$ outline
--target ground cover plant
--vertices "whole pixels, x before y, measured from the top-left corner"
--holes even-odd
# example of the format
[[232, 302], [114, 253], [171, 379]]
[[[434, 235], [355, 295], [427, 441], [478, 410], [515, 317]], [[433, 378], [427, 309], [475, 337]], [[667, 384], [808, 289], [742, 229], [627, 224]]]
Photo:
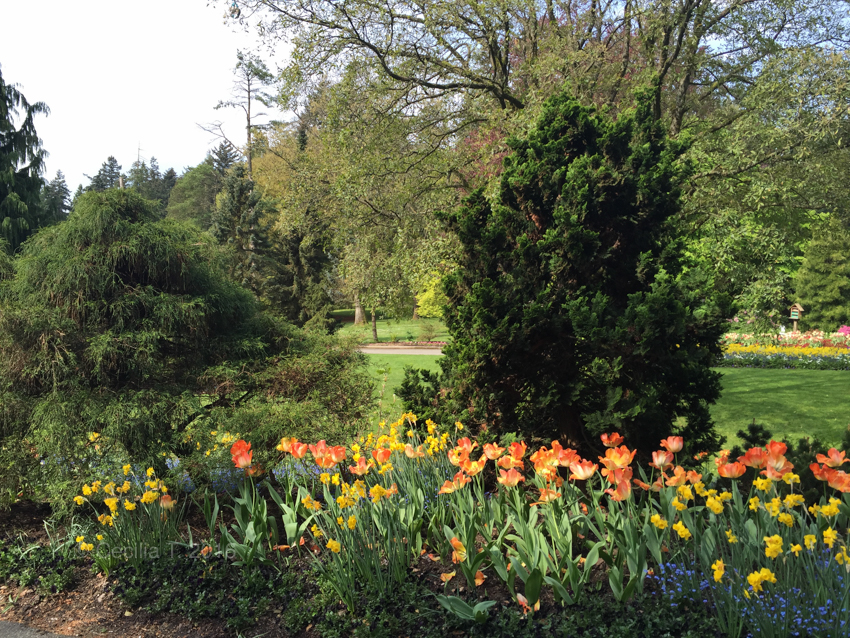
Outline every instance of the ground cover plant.
[[[773, 441], [732, 458], [727, 450], [712, 460], [698, 454], [698, 469], [685, 470], [682, 438], [666, 437], [647, 463], [638, 461], [620, 433], [603, 434], [597, 460], [586, 459], [555, 441], [532, 450], [524, 441], [483, 442], [465, 437], [460, 424], [444, 428], [408, 414], [345, 445], [307, 444], [286, 436], [275, 446], [277, 465], [258, 466], [251, 443], [237, 439], [228, 451], [233, 467], [242, 472], [237, 496], [220, 507], [217, 496], [200, 497], [207, 530], [177, 541], [185, 554], [237, 572], [249, 583], [259, 569], [274, 583], [291, 568], [316, 570], [325, 602], [333, 601], [337, 627], [375, 612], [372, 603], [397, 604], [421, 585], [429, 586], [443, 616], [472, 635], [498, 635], [513, 623], [542, 630], [541, 622], [560, 635], [605, 635], [579, 631], [574, 612], [590, 607], [601, 594], [622, 610], [639, 601], [661, 600], [665, 609], [685, 608], [707, 632], [736, 637], [750, 634], [842, 636], [850, 619], [850, 586], [845, 531], [850, 521], [850, 477], [841, 469], [850, 459], [833, 447], [808, 468], [823, 486], [808, 501], [800, 492], [800, 470], [789, 461], [787, 445]], [[91, 519], [92, 531], [75, 539], [80, 550], [94, 557], [110, 549], [109, 530], [136, 511], [126, 505], [150, 505], [164, 527], [175, 513], [170, 495], [149, 467], [139, 496], [120, 505], [109, 496], [118, 485], [85, 483], [76, 502], [105, 506], [114, 518]], [[104, 568], [126, 580], [131, 561]], [[135, 600], [151, 599], [135, 577]], [[789, 612], [781, 617], [770, 607], [781, 604]], [[689, 635], [681, 625], [676, 635]]]

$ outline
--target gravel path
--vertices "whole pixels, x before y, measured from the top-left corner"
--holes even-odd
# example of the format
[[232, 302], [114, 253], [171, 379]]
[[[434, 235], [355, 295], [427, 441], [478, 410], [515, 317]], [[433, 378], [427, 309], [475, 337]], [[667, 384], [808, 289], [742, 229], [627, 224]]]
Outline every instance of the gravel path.
[[16, 623], [0, 621], [0, 638], [34, 638], [55, 637], [59, 634], [47, 633], [21, 625]]

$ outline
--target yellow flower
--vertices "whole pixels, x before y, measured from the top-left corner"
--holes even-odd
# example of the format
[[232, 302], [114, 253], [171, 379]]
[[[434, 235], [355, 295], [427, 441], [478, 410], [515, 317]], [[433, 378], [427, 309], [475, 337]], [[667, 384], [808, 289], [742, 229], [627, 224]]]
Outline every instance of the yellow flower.
[[790, 547], [790, 551], [794, 553], [796, 557], [797, 556], [798, 556], [800, 551], [802, 550], [802, 546], [798, 544], [794, 544]]
[[820, 511], [821, 507], [817, 504], [812, 504], [808, 509], [808, 510], [812, 516], [816, 516]]
[[109, 482], [103, 488], [105, 493], [111, 496], [114, 495], [115, 488], [115, 484], [113, 482]]
[[121, 488], [117, 488], [116, 491], [120, 491], [122, 493], [126, 493], [130, 490], [131, 484], [127, 481], [125, 481]]
[[149, 467], [146, 471], [146, 475], [149, 479], [150, 478], [154, 475], [154, 469], [151, 467]]
[[97, 480], [99, 481], [94, 481], [91, 486], [91, 491], [97, 493], [101, 485], [101, 481]]
[[463, 424], [461, 422], [457, 421], [455, 424], [457, 431], [462, 431], [464, 428]]
[[141, 498], [141, 502], [144, 504], [149, 504], [154, 503], [158, 499], [159, 495], [156, 491], [146, 491]]
[[804, 536], [804, 544], [808, 550], [813, 550], [816, 545], [817, 540], [815, 535], [808, 534]]
[[678, 497], [674, 497], [671, 503], [677, 511], [682, 511], [686, 509], [687, 509], [687, 505], [679, 501]]
[[334, 553], [340, 553], [341, 547], [340, 542], [330, 539], [327, 544], [327, 548], [331, 550]]
[[339, 487], [341, 479], [339, 474], [337, 473], [338, 474], [334, 474], [331, 480], [332, 484]]
[[328, 485], [330, 482], [330, 475], [327, 473], [321, 473], [319, 479], [320, 477], [320, 482], [325, 485]]
[[837, 532], [830, 527], [828, 527], [823, 533], [824, 543], [831, 549], [838, 536]]
[[850, 555], [848, 555], [846, 546], [842, 546], [840, 551], [836, 553], [835, 560], [840, 565], [848, 564], [846, 565], [850, 566]]
[[77, 505], [81, 505], [83, 504], [85, 499], [81, 496], [78, 495], [74, 497], [74, 500]]
[[733, 496], [731, 492], [726, 491], [719, 493], [718, 497], [721, 502], [724, 502], [732, 500]]
[[709, 495], [709, 491], [705, 490], [705, 485], [701, 481], [694, 484], [694, 491], [701, 497], [705, 497]]
[[685, 484], [678, 487], [677, 492], [680, 497], [686, 501], [693, 500], [693, 493], [689, 485]]
[[80, 543], [84, 541], [85, 537], [83, 536], [78, 536], [75, 538], [75, 542]]
[[676, 531], [680, 538], [687, 540], [691, 538], [692, 534], [683, 523], [680, 521], [673, 525], [673, 529]]
[[757, 497], [752, 497], [749, 501], [749, 508], [750, 510], [755, 511], [759, 509], [760, 499], [756, 496]]
[[737, 537], [735, 536], [731, 530], [726, 530], [726, 533], [728, 541], [731, 544], [737, 543], [738, 541]]
[[719, 583], [722, 577], [725, 572], [725, 566], [722, 559], [719, 559], [712, 564], [714, 580]]
[[778, 534], [771, 537], [764, 537], [763, 539], [766, 544], [765, 555], [770, 558], [775, 559], [778, 555], [782, 553], [782, 549], [783, 539]]
[[88, 438], [90, 442], [93, 442], [100, 437], [100, 433], [93, 432], [89, 434]]
[[789, 527], [793, 527], [794, 523], [794, 518], [791, 514], [785, 513], [781, 513], [778, 517], [779, 522], [784, 524]]
[[650, 522], [660, 530], [664, 530], [668, 525], [668, 521], [664, 519], [658, 514], [654, 514], [650, 519]]
[[347, 525], [350, 530], [354, 530], [357, 522], [356, 518], [354, 515], [350, 515], [347, 521]]
[[722, 513], [724, 508], [722, 503], [718, 499], [713, 497], [709, 497], [706, 501], [706, 505], [714, 514], [718, 515]]
[[205, 456], [210, 456], [211, 452], [212, 451], [208, 449], [208, 450], [205, 451]]
[[93, 544], [89, 543], [81, 543], [79, 548], [83, 551], [92, 551], [94, 548]]
[[344, 519], [340, 516], [341, 517], [337, 517], [337, 520], [338, 526], [342, 528], [344, 525]]
[[130, 511], [137, 509], [135, 503], [125, 500], [123, 504], [125, 509], [125, 510]]
[[211, 432], [210, 430], [210, 435], [213, 436], [217, 436], [217, 434], [218, 434], [216, 430], [212, 430]]
[[104, 537], [103, 535], [97, 533], [96, 538], [98, 541], [102, 541]]
[[104, 502], [113, 514], [118, 510], [118, 499], [113, 497], [111, 498], [104, 499]]
[[308, 495], [302, 500], [302, 504], [309, 510], [313, 510], [317, 511], [321, 510], [321, 503], [316, 501], [312, 499], [310, 495]]
[[380, 499], [387, 491], [380, 485], [376, 483], [369, 491], [369, 493], [372, 498], [372, 503], [378, 503]]
[[804, 497], [800, 494], [789, 494], [785, 497], [784, 502], [785, 506], [789, 509], [799, 506], [804, 504]]
[[122, 467], [123, 473], [126, 477], [128, 475], [131, 469], [131, 465], [129, 464], [127, 464]]
[[414, 437], [414, 433], [412, 430], [408, 430], [407, 433], [406, 432], [408, 438], [412, 438]]
[[776, 497], [770, 501], [765, 501], [765, 508], [772, 517], [776, 517], [779, 513], [781, 508], [781, 500], [777, 497]]
[[776, 583], [776, 579], [774, 574], [766, 568], [762, 568], [760, 571], [751, 573], [747, 578], [748, 582], [751, 586], [754, 592], [758, 592], [762, 591], [762, 583], [767, 582]]
[[393, 467], [391, 463], [387, 463], [383, 465], [382, 465], [378, 473], [382, 475], [393, 470]]
[[835, 516], [839, 513], [839, 509], [837, 504], [831, 503], [827, 505], [820, 508], [820, 514], [825, 517], [830, 517]]
[[754, 488], [755, 486], [759, 491], [766, 492], [770, 489], [772, 483], [771, 479], [767, 478], [758, 478], [753, 481]]
[[782, 476], [782, 480], [787, 484], [792, 485], [790, 484], [794, 483], [800, 484], [800, 479], [799, 475], [789, 472]]

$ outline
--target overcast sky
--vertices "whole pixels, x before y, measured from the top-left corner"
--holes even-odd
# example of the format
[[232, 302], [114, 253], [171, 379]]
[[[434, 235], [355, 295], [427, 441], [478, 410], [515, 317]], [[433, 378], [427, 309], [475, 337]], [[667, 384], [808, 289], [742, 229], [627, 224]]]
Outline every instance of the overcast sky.
[[[230, 138], [243, 139], [244, 116], [235, 110], [213, 110], [219, 100], [230, 98], [237, 49], [256, 51], [256, 37], [224, 24], [224, 6], [208, 7], [205, 0], [0, 0], [0, 64], [4, 81], [18, 84], [29, 102], [45, 101], [52, 114], [36, 118], [36, 129], [48, 154], [46, 176], [49, 180], [61, 169], [72, 193], [80, 183], [89, 184], [83, 174], [94, 175], [109, 155], [114, 155], [126, 173], [136, 156], [140, 144], [142, 160], [155, 156], [162, 170], [172, 167], [179, 173], [203, 160], [208, 149], [219, 143], [196, 125], [221, 119]], [[267, 60], [272, 71], [285, 60]]]

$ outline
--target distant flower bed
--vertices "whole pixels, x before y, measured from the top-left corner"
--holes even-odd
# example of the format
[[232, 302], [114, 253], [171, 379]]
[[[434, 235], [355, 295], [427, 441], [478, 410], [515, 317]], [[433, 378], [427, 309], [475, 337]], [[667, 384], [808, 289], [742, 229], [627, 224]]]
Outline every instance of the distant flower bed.
[[775, 333], [767, 334], [740, 333], [732, 332], [725, 334], [721, 340], [721, 344], [725, 346], [735, 345], [744, 346], [782, 346], [788, 348], [837, 348], [845, 350], [850, 349], [850, 327], [844, 326], [836, 333], [827, 333], [820, 331]]
[[724, 367], [792, 368], [797, 369], [842, 370], [850, 370], [850, 348], [845, 346], [777, 345], [743, 345], [736, 343], [724, 344], [724, 357], [718, 365]]

